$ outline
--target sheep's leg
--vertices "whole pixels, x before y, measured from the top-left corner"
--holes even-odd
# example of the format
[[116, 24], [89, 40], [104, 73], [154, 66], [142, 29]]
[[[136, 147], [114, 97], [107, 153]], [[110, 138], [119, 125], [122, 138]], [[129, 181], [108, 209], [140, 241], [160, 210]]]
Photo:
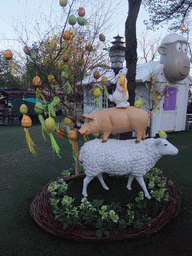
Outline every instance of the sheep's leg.
[[105, 183], [103, 179], [103, 177], [101, 173], [97, 175], [98, 178], [102, 185], [105, 190], [109, 190], [109, 189]]
[[95, 176], [87, 176], [84, 178], [83, 185], [83, 189], [82, 194], [85, 198], [86, 197], [88, 196], [87, 191], [87, 187], [89, 183], [94, 177]]
[[139, 176], [141, 177], [138, 176], [136, 177], [135, 177], [138, 182], [143, 190], [145, 195], [145, 197], [148, 197], [146, 198], [151, 199], [151, 197], [148, 192], [146, 185], [144, 181], [143, 176]]
[[134, 178], [135, 177], [130, 174], [129, 177], [127, 187], [130, 191], [131, 189], [131, 185]]

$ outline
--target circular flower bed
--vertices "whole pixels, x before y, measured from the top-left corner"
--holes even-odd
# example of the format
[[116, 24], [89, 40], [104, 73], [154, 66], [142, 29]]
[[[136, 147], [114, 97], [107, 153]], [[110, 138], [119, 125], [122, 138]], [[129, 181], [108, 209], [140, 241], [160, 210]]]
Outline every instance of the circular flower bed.
[[[143, 191], [138, 191], [137, 196], [131, 199], [126, 197], [125, 201], [119, 203], [97, 197], [96, 199], [90, 200], [79, 195], [79, 190], [76, 197], [70, 196], [75, 193], [72, 181], [78, 181], [83, 184], [84, 173], [78, 176], [60, 177], [54, 179], [41, 189], [32, 203], [30, 211], [32, 216], [41, 227], [51, 233], [56, 235], [78, 240], [91, 241], [103, 241], [127, 239], [129, 238], [147, 236], [157, 231], [161, 228], [168, 222], [179, 212], [180, 202], [179, 192], [173, 183], [166, 178], [157, 168], [153, 168], [144, 178], [153, 199], [149, 200], [144, 197]], [[109, 177], [110, 183], [119, 179], [126, 179], [121, 176], [119, 177]], [[127, 191], [129, 194], [134, 192]], [[94, 193], [98, 194], [95, 189]], [[92, 187], [94, 184], [90, 184]]]

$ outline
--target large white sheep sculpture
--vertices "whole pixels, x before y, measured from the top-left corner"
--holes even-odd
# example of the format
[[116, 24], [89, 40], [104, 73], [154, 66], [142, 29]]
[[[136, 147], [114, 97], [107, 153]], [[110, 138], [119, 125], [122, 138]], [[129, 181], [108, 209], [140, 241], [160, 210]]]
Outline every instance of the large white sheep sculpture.
[[125, 175], [129, 174], [127, 188], [131, 191], [131, 184], [134, 178], [137, 180], [144, 192], [145, 196], [149, 199], [151, 198], [145, 184], [143, 177], [150, 169], [154, 167], [157, 161], [164, 155], [175, 155], [178, 153], [178, 149], [171, 144], [166, 139], [162, 138], [154, 139], [156, 138], [151, 138], [144, 140], [137, 144], [134, 139], [128, 140], [121, 140], [109, 139], [106, 143], [102, 143], [102, 139], [97, 139], [87, 142], [81, 147], [79, 159], [83, 162], [84, 167], [86, 176], [83, 183], [83, 189], [82, 193], [84, 197], [87, 197], [87, 187], [89, 183], [94, 177], [98, 177], [104, 189], [108, 190], [109, 189], [103, 180], [102, 173]]

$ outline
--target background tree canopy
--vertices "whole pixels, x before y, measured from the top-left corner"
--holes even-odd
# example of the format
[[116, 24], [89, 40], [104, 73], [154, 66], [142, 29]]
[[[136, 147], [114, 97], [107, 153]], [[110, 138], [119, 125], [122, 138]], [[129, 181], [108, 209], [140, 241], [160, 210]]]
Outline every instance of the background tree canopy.
[[154, 29], [156, 25], [160, 25], [162, 26], [167, 23], [171, 21], [171, 25], [170, 29], [174, 29], [177, 30], [181, 28], [181, 26], [185, 24], [185, 22], [189, 16], [192, 9], [192, 1], [190, 0], [176, 0], [172, 1], [168, 0], [143, 0], [143, 3], [150, 16], [150, 17], [149, 21], [145, 21], [145, 25], [146, 24], [148, 28], [152, 28]]

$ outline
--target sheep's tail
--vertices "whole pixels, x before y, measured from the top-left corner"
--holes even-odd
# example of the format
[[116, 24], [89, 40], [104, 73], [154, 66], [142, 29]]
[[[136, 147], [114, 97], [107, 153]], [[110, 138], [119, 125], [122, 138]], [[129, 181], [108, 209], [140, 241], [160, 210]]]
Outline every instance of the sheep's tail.
[[148, 113], [149, 118], [152, 118], [153, 114], [150, 110]]

